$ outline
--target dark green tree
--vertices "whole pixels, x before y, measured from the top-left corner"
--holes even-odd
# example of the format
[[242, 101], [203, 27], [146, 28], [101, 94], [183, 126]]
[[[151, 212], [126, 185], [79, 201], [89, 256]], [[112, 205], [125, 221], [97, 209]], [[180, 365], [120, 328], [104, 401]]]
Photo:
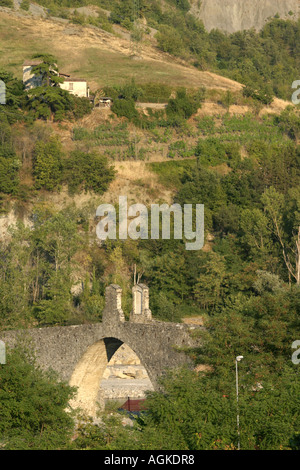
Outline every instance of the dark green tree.
[[63, 382], [58, 381], [56, 375], [51, 372], [44, 372], [37, 366], [30, 347], [22, 344], [8, 352], [6, 365], [0, 365], [0, 435], [1, 447], [7, 450], [52, 450], [63, 449], [70, 438], [74, 425], [73, 418], [67, 410], [69, 401], [76, 391]]
[[66, 90], [64, 90], [59, 87], [45, 86], [40, 86], [32, 89], [28, 91], [28, 97], [27, 108], [33, 115], [35, 119], [49, 119], [52, 117], [62, 120], [72, 116], [72, 111], [74, 104], [73, 96]]
[[77, 191], [92, 191], [101, 194], [107, 190], [111, 181], [114, 179], [115, 171], [113, 167], [108, 164], [107, 158], [94, 152], [73, 151], [69, 157], [64, 163], [64, 179], [68, 185], [70, 192], [73, 193]]
[[64, 78], [59, 75], [58, 66], [57, 68], [56, 59], [50, 54], [36, 54], [31, 58], [40, 60], [41, 62], [33, 67], [32, 68], [32, 73], [40, 77], [41, 77], [42, 83], [48, 87], [51, 86], [57, 86], [64, 81]]
[[34, 151], [33, 173], [35, 180], [35, 187], [38, 189], [45, 189], [51, 191], [57, 188], [60, 184], [62, 180], [62, 147], [60, 141], [56, 137], [52, 137], [48, 142], [38, 141], [36, 144]]

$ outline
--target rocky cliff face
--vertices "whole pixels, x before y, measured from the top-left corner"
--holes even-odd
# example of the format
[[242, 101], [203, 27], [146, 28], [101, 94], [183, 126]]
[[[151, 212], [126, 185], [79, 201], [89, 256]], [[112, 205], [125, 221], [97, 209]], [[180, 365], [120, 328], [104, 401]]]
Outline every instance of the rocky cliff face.
[[190, 12], [194, 15], [202, 20], [207, 30], [218, 29], [230, 33], [242, 30], [253, 28], [260, 30], [268, 20], [272, 18], [277, 14], [283, 19], [294, 19], [299, 18], [300, 4], [300, 0], [200, 0], [190, 0], [192, 7]]

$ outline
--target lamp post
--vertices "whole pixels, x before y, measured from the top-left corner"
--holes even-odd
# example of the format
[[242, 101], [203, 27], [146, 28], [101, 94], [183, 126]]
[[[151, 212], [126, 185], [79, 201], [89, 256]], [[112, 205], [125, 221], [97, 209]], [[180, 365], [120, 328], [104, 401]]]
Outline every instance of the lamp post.
[[239, 422], [239, 405], [238, 401], [239, 397], [238, 388], [238, 362], [240, 362], [243, 358], [243, 356], [237, 356], [236, 359], [235, 364], [236, 362], [236, 390], [237, 408], [237, 425], [238, 443], [238, 450], [240, 450], [240, 439]]

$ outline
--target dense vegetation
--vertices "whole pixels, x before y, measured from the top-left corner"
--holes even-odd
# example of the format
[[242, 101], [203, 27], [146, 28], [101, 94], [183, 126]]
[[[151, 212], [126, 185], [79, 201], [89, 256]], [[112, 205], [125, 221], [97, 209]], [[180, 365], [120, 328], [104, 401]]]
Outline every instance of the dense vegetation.
[[[8, 449], [132, 450], [237, 450], [238, 437], [236, 427], [236, 399], [234, 361], [236, 355], [243, 352], [244, 359], [239, 366], [239, 391], [240, 445], [242, 450], [300, 450], [299, 417], [299, 366], [292, 364], [290, 357], [290, 343], [293, 339], [295, 328], [299, 327], [299, 296], [296, 289], [289, 292], [282, 291], [272, 292], [266, 290], [263, 294], [246, 302], [229, 303], [223, 311], [211, 318], [204, 348], [199, 351], [192, 351], [192, 356], [198, 364], [206, 365], [196, 373], [186, 369], [169, 372], [162, 381], [163, 392], [150, 392], [145, 405], [147, 411], [137, 418], [132, 417], [134, 426], [125, 427], [122, 423], [123, 415], [110, 407], [101, 416], [101, 424], [96, 424], [86, 417], [77, 415], [76, 430], [74, 422], [75, 415], [66, 411], [67, 403], [75, 391], [65, 384], [57, 382], [56, 376], [40, 372], [29, 353], [24, 355], [23, 348], [9, 352], [7, 366], [0, 366], [0, 388], [1, 445]], [[13, 393], [9, 392], [13, 386]]]
[[[178, 322], [185, 316], [202, 315], [208, 330], [204, 349], [190, 352], [196, 364], [205, 365], [205, 375], [182, 371], [164, 378], [164, 394], [152, 393], [149, 397], [147, 415], [136, 421], [133, 429], [125, 429], [117, 415], [107, 415], [100, 427], [84, 421], [77, 430], [77, 438], [70, 445], [69, 436], [73, 429], [73, 421], [67, 421], [61, 436], [55, 435], [55, 424], [43, 425], [43, 415], [26, 429], [11, 430], [7, 426], [3, 431], [7, 448], [150, 449], [235, 449], [237, 445], [234, 376], [234, 358], [242, 352], [245, 358], [241, 366], [241, 446], [245, 449], [299, 449], [299, 371], [291, 361], [291, 346], [299, 331], [299, 277], [298, 248], [300, 203], [299, 184], [299, 116], [292, 108], [279, 115], [259, 118], [254, 114], [239, 117], [226, 114], [216, 122], [212, 117], [196, 118], [198, 141], [191, 148], [184, 139], [192, 130], [184, 124], [169, 127], [178, 138], [169, 145], [169, 161], [148, 164], [167, 188], [176, 188], [175, 200], [179, 204], [204, 202], [206, 235], [214, 238], [209, 249], [196, 252], [186, 251], [183, 242], [176, 240], [111, 241], [100, 247], [93, 242], [92, 205], [80, 210], [70, 207], [58, 212], [48, 205], [37, 204], [33, 211], [30, 229], [21, 223], [10, 231], [11, 238], [1, 245], [1, 327], [6, 328], [65, 324], [100, 320], [104, 304], [104, 287], [111, 282], [117, 282], [123, 289], [123, 309], [128, 316], [131, 306], [131, 277], [134, 264], [150, 288], [150, 305], [155, 318]], [[94, 181], [95, 172], [88, 172], [92, 165], [107, 166], [103, 157], [78, 151], [65, 156], [59, 139], [43, 134], [33, 145], [33, 173], [35, 190], [57, 191], [64, 181], [72, 194], [82, 190], [105, 191], [113, 173], [108, 168]], [[21, 161], [11, 168], [12, 176], [8, 180], [2, 172], [2, 193], [21, 201], [26, 199], [19, 176]], [[2, 124], [2, 162], [6, 165], [18, 161], [13, 136], [14, 127], [6, 121]], [[111, 144], [108, 129], [99, 127], [90, 132], [74, 127], [74, 138], [97, 142], [103, 135], [106, 146]], [[128, 126], [124, 124], [110, 124], [123, 145], [128, 145]], [[157, 128], [148, 130], [154, 136], [164, 136], [165, 130], [158, 119]], [[21, 415], [28, 405], [17, 395]], [[62, 404], [71, 390], [61, 389]], [[15, 380], [7, 370], [3, 368], [1, 373], [9, 374], [4, 380]], [[76, 289], [76, 279], [81, 279], [82, 288]], [[43, 378], [42, 389], [49, 387]], [[31, 365], [28, 371], [28, 379], [33, 370]]]
[[[105, 89], [115, 100], [108, 121], [88, 128], [79, 119], [91, 112], [90, 102], [73, 97], [59, 88], [50, 73], [55, 59], [44, 55], [44, 85], [27, 93], [20, 81], [4, 70], [0, 71], [0, 79], [6, 83], [7, 104], [0, 107], [0, 201], [2, 215], [11, 213], [12, 206], [19, 220], [0, 244], [0, 329], [26, 328], [100, 321], [104, 304], [104, 288], [110, 283], [118, 283], [123, 289], [123, 309], [127, 318], [131, 308], [131, 289], [134, 266], [150, 288], [150, 306], [155, 319], [181, 322], [186, 317], [201, 316], [207, 328], [202, 349], [189, 352], [199, 372], [177, 371], [163, 378], [163, 393], [149, 393], [146, 414], [136, 420], [133, 429], [125, 429], [115, 414], [104, 416], [100, 426], [84, 421], [70, 440], [74, 430], [73, 416], [64, 411], [73, 391], [54, 376], [41, 372], [26, 349], [8, 351], [8, 366], [0, 366], [0, 445], [10, 449], [232, 449], [237, 449], [234, 361], [238, 353], [245, 356], [240, 368], [241, 445], [243, 449], [299, 449], [299, 366], [291, 361], [293, 341], [299, 339], [300, 287], [300, 127], [299, 108], [289, 107], [275, 115], [260, 115], [261, 106], [270, 102], [272, 94], [289, 99], [290, 85], [299, 71], [299, 24], [275, 19], [260, 33], [248, 32], [226, 35], [213, 30], [209, 35], [200, 23], [188, 14], [188, 1], [171, 1], [163, 12], [158, 1], [140, 1], [140, 15], [147, 17], [148, 25], [158, 29], [157, 42], [162, 50], [194, 61], [196, 67], [219, 71], [246, 84], [244, 94], [216, 93], [216, 104], [223, 106], [224, 113], [214, 116], [195, 115], [210, 92], [132, 82]], [[174, 194], [174, 202], [205, 205], [205, 248], [195, 252], [186, 251], [183, 240], [108, 241], [100, 245], [95, 234], [95, 208], [115, 177], [112, 160], [145, 159], [154, 145], [164, 145], [167, 151], [166, 161], [146, 164], [164, 186]], [[129, 1], [113, 2], [99, 1], [98, 5], [111, 9], [110, 21], [134, 30], [134, 18]], [[49, 195], [59, 194], [63, 187], [71, 196], [89, 193], [93, 199], [79, 210], [74, 203], [58, 211], [48, 200]], [[148, 101], [167, 102], [167, 108], [158, 111], [139, 112], [135, 102], [142, 97]], [[73, 150], [67, 149], [58, 131], [72, 128]], [[248, 105], [247, 114], [231, 115], [230, 104]], [[137, 149], [136, 131], [147, 141], [147, 147]], [[58, 8], [74, 6], [73, 2], [60, 2]], [[42, 1], [50, 8], [58, 7], [58, 3]], [[147, 187], [147, 182], [138, 179], [135, 185]], [[151, 194], [159, 203], [161, 194]]]
[[70, 439], [73, 427], [73, 419], [66, 411], [69, 400], [75, 391], [68, 386], [58, 381], [56, 375], [50, 372], [44, 373], [36, 364], [29, 344], [23, 342], [9, 354], [6, 366], [0, 365], [0, 395], [1, 399], [0, 410], [0, 433], [1, 449], [6, 448], [13, 450], [44, 449], [58, 449], [65, 445], [66, 439]]

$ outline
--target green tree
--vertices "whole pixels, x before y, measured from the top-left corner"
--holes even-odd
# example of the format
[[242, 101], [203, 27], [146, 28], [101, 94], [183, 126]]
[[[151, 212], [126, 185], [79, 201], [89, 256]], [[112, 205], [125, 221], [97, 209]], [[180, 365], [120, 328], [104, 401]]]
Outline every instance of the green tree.
[[186, 12], [188, 12], [190, 10], [191, 6], [188, 0], [169, 0], [169, 2], [174, 4], [180, 9]]
[[1, 328], [21, 328], [32, 325], [32, 317], [30, 311], [30, 289], [31, 275], [30, 264], [31, 247], [29, 230], [25, 228], [21, 223], [17, 227], [9, 229], [9, 235], [11, 239], [9, 243], [1, 242], [0, 247], [0, 307]]
[[225, 261], [223, 257], [216, 253], [212, 252], [201, 268], [200, 275], [194, 287], [194, 295], [200, 306], [205, 309], [213, 310], [224, 302], [224, 298], [228, 288], [228, 284]]
[[246, 85], [244, 89], [243, 90], [243, 95], [247, 97], [250, 97], [261, 102], [266, 105], [270, 105], [273, 100], [272, 91], [270, 86], [262, 86], [257, 89], [250, 85]]
[[19, 171], [21, 164], [20, 160], [14, 152], [8, 152], [7, 150], [1, 151], [2, 149], [0, 147], [0, 192], [7, 194], [16, 194], [18, 190], [19, 184]]
[[7, 71], [3, 69], [0, 69], [0, 79], [5, 83], [6, 91], [6, 106], [8, 106], [15, 109], [21, 106], [23, 101], [25, 97], [24, 88], [23, 82], [14, 77], [12, 73]]
[[31, 350], [22, 344], [12, 350], [8, 350], [6, 366], [0, 365], [0, 436], [1, 446], [8, 450], [54, 450], [63, 449], [70, 438], [74, 425], [73, 418], [67, 410], [69, 401], [76, 391], [63, 382], [59, 381], [55, 374], [51, 372], [44, 372], [37, 366]]
[[106, 284], [118, 284], [122, 289], [122, 308], [126, 317], [128, 318], [131, 310], [132, 305], [131, 290], [130, 286], [129, 271], [125, 259], [123, 255], [122, 247], [117, 244], [117, 246], [113, 246], [108, 250], [109, 261], [108, 272], [104, 274], [104, 279]]
[[142, 97], [143, 93], [143, 89], [136, 84], [134, 79], [130, 80], [132, 81], [126, 83], [122, 86], [118, 88], [118, 97], [119, 99], [130, 100], [136, 101]]
[[241, 241], [245, 246], [249, 255], [257, 259], [257, 257], [263, 257], [269, 254], [273, 246], [273, 245], [269, 230], [268, 219], [264, 213], [259, 209], [255, 208], [253, 209], [244, 209], [241, 214], [240, 225], [242, 232], [241, 237]]
[[51, 191], [58, 188], [62, 180], [62, 146], [57, 137], [51, 137], [48, 142], [38, 141], [35, 146], [34, 152], [33, 173], [35, 180], [35, 185], [36, 189], [45, 189]]
[[72, 193], [79, 191], [93, 191], [100, 194], [104, 193], [108, 188], [115, 175], [115, 171], [113, 167], [109, 165], [106, 157], [93, 152], [73, 151], [64, 163], [64, 179], [67, 183], [70, 191]]
[[15, 78], [12, 73], [7, 71], [3, 69], [0, 69], [0, 80], [5, 83], [5, 106], [0, 106], [0, 117], [1, 125], [5, 122], [12, 124], [18, 121], [24, 121], [24, 116], [21, 108], [24, 108], [25, 103], [26, 99], [26, 95], [24, 90], [24, 86], [22, 81]]
[[158, 46], [161, 50], [170, 54], [176, 55], [180, 55], [183, 50], [183, 41], [179, 32], [172, 26], [165, 25], [160, 27], [159, 31], [156, 35]]
[[[280, 248], [282, 255], [283, 261], [287, 271], [289, 279], [294, 279], [299, 286], [300, 282], [300, 203], [300, 195], [299, 188], [293, 191], [294, 199], [294, 211], [293, 223], [288, 231], [285, 222], [285, 207], [286, 201], [284, 195], [278, 192], [272, 187], [271, 187], [266, 190], [262, 196], [262, 201], [265, 211], [270, 222], [270, 230]], [[291, 208], [292, 204], [288, 207]], [[291, 217], [290, 213], [288, 216]]]
[[110, 21], [114, 23], [119, 24], [128, 29], [132, 28], [131, 27], [131, 24], [134, 20], [134, 10], [132, 4], [129, 0], [121, 0], [123, 1], [118, 1], [113, 3], [111, 10], [110, 17]]
[[275, 116], [275, 121], [282, 130], [292, 139], [298, 142], [300, 137], [300, 121], [298, 113], [293, 107], [288, 107], [277, 116]]
[[57, 87], [61, 82], [63, 84], [64, 78], [59, 75], [58, 68], [56, 63], [56, 59], [50, 54], [40, 54], [42, 55], [37, 54], [32, 57], [34, 59], [39, 59], [40, 63], [36, 65], [32, 68], [32, 73], [36, 75], [41, 77], [42, 83], [48, 87], [53, 86]]
[[32, 113], [35, 119], [49, 119], [52, 117], [57, 117], [57, 120], [70, 117], [74, 108], [74, 97], [66, 90], [64, 90], [59, 87], [49, 86], [42, 86], [40, 87], [32, 88], [28, 93], [27, 109]]
[[133, 99], [117, 99], [113, 104], [111, 108], [112, 111], [119, 117], [125, 117], [130, 120], [137, 119], [138, 117], [138, 112], [135, 107], [135, 103]]
[[166, 294], [166, 289], [159, 291], [152, 289], [151, 294], [151, 305], [150, 305], [153, 316], [158, 319], [163, 321], [178, 322], [182, 322], [183, 306], [181, 305], [177, 305], [170, 297], [172, 296]]
[[[80, 236], [78, 232], [78, 225], [81, 215], [71, 207], [58, 212], [45, 208], [34, 207], [32, 217], [33, 225], [30, 230], [21, 223], [9, 230], [9, 240], [0, 244], [0, 258], [1, 262], [0, 277], [0, 321], [3, 328], [13, 329], [31, 327], [38, 325], [61, 325], [89, 317], [85, 312], [75, 308], [75, 299], [72, 293], [72, 288], [74, 284], [74, 272], [79, 269], [75, 259], [80, 246], [84, 253], [86, 248], [85, 235]], [[94, 280], [94, 286], [91, 293], [96, 298], [91, 298], [91, 310], [97, 310], [99, 317], [102, 298], [98, 299], [101, 295], [100, 287], [96, 288], [96, 280]], [[92, 268], [87, 266], [87, 271]]]
[[71, 291], [72, 283], [72, 274], [76, 266], [73, 258], [78, 250], [78, 244], [80, 239], [77, 233], [76, 212], [67, 209], [57, 213], [53, 213], [43, 210], [36, 210], [34, 216], [35, 222], [34, 231], [32, 232], [33, 254], [35, 261], [35, 273], [37, 280], [34, 285], [37, 289], [37, 282], [42, 282], [41, 291], [39, 296], [35, 296], [32, 313], [40, 324], [64, 324], [73, 318], [73, 308]]

